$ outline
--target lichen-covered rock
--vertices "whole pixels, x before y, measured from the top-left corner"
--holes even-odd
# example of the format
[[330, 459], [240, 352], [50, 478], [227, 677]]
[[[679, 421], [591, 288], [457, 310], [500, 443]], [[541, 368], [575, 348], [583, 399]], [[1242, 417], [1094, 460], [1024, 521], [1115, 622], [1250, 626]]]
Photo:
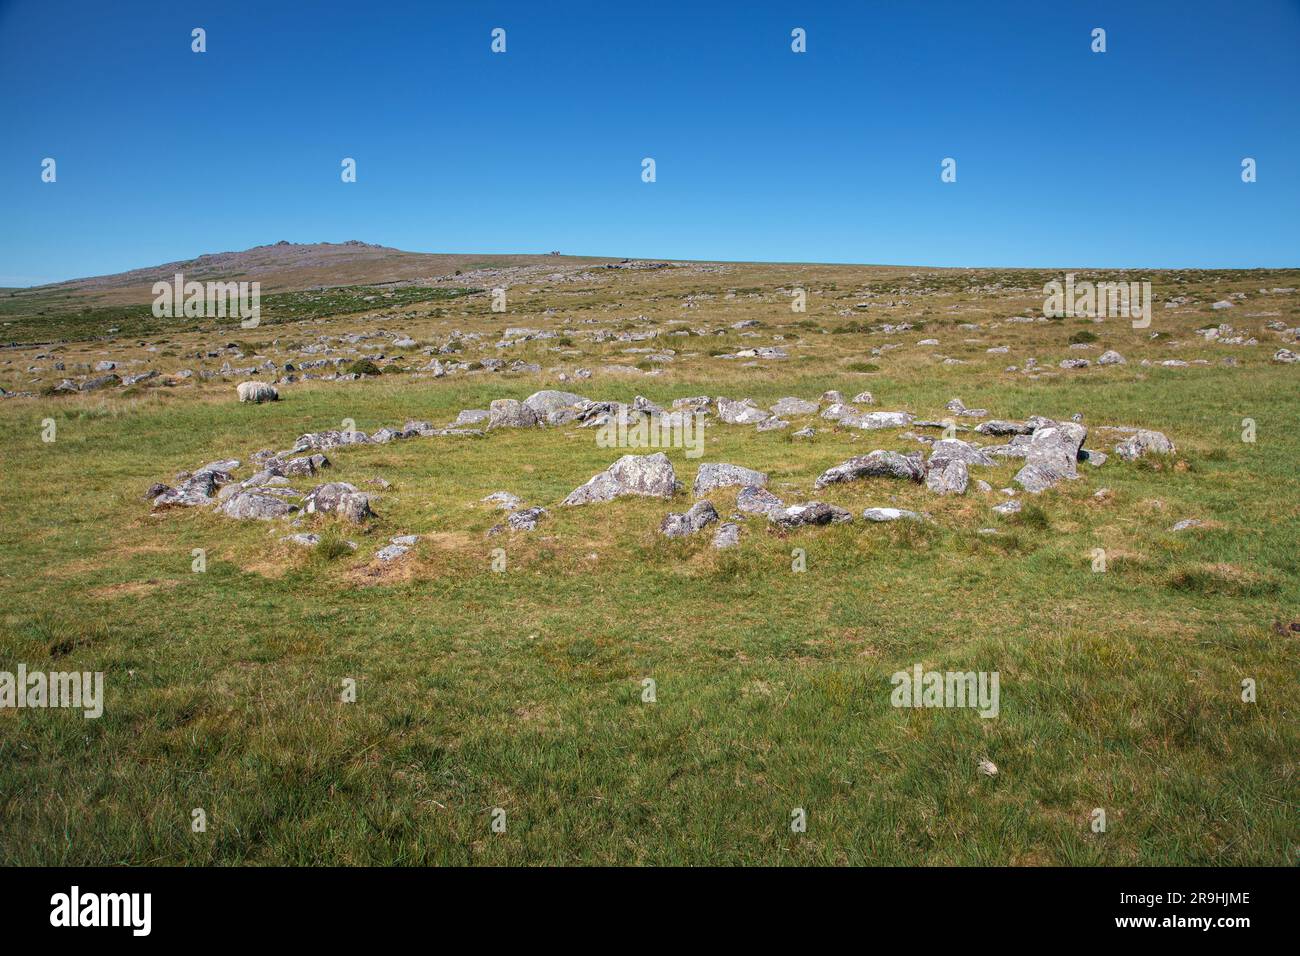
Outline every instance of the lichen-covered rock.
[[1097, 360], [1097, 364], [1102, 366], [1111, 365], [1126, 364], [1126, 360], [1121, 354], [1114, 350], [1106, 350]]
[[192, 507], [212, 504], [217, 488], [217, 481], [212, 472], [200, 472], [187, 478], [175, 488], [168, 488], [154, 498], [152, 506], [154, 510], [164, 510], [176, 507]]
[[507, 523], [512, 530], [519, 531], [530, 531], [535, 529], [539, 521], [547, 514], [546, 510], [539, 506], [514, 512], [508, 516]]
[[851, 513], [837, 506], [821, 502], [814, 501], [806, 503], [790, 506], [782, 510], [769, 513], [769, 521], [776, 526], [788, 529], [808, 525], [822, 525], [852, 521]]
[[919, 482], [924, 479], [925, 469], [919, 453], [905, 455], [894, 451], [876, 450], [866, 455], [853, 458], [825, 471], [816, 479], [814, 487], [819, 489], [830, 484], [857, 480], [870, 477], [889, 477]]
[[344, 482], [331, 482], [316, 487], [310, 491], [304, 500], [303, 510], [307, 513], [336, 514], [355, 523], [359, 523], [375, 515], [370, 506], [370, 496], [360, 492], [351, 484]]
[[619, 459], [606, 470], [594, 476], [564, 499], [563, 504], [570, 506], [609, 501], [627, 495], [666, 498], [671, 497], [679, 487], [670, 461], [662, 451], [648, 455], [626, 455]]
[[735, 401], [719, 397], [716, 402], [719, 417], [725, 424], [757, 424], [771, 417], [770, 413], [759, 408], [749, 399]]
[[1061, 479], [1077, 477], [1077, 463], [1081, 446], [1088, 433], [1084, 425], [1074, 422], [1048, 422], [1038, 425], [1029, 441], [1026, 456], [1026, 465], [1013, 479], [1029, 492], [1038, 493], [1053, 486]]
[[714, 535], [712, 542], [713, 547], [720, 550], [735, 546], [739, 543], [740, 527], [737, 523], [728, 522], [720, 525]]
[[926, 476], [926, 485], [930, 491], [941, 495], [965, 493], [969, 482], [969, 476], [966, 462], [958, 458], [944, 459], [940, 464], [929, 469]]
[[869, 508], [864, 510], [862, 517], [866, 520], [879, 523], [901, 520], [925, 521], [924, 516], [914, 511], [889, 507], [882, 508]]
[[781, 499], [764, 488], [756, 486], [746, 486], [737, 494], [736, 505], [738, 510], [746, 513], [767, 515], [785, 509], [785, 504]]
[[517, 510], [522, 502], [519, 497], [511, 493], [504, 491], [499, 491], [490, 494], [481, 499], [482, 503], [492, 504], [501, 510], [512, 511]]
[[910, 413], [899, 411], [887, 412], [850, 413], [841, 415], [838, 420], [839, 425], [867, 430], [907, 427], [912, 421]]
[[498, 399], [491, 402], [489, 408], [489, 429], [509, 427], [516, 428], [534, 427], [538, 422], [537, 416], [533, 409], [521, 402], [511, 399]]
[[806, 416], [816, 414], [821, 406], [817, 403], [795, 397], [786, 397], [779, 400], [770, 407], [772, 414], [779, 417], [792, 416]]
[[705, 463], [700, 465], [693, 486], [693, 494], [697, 497], [704, 495], [717, 488], [738, 485], [744, 486], [765, 487], [769, 477], [764, 473], [737, 465], [724, 463]]
[[268, 520], [283, 517], [297, 511], [297, 506], [279, 495], [270, 494], [257, 490], [242, 490], [230, 497], [219, 506], [218, 511], [229, 517], [244, 520]]
[[719, 516], [711, 502], [704, 500], [695, 503], [686, 513], [671, 513], [665, 516], [660, 527], [660, 532], [669, 537], [682, 537], [692, 534], [717, 521]]
[[992, 436], [1019, 435], [1029, 435], [1033, 430], [1032, 426], [1019, 422], [995, 419], [983, 422], [974, 428], [977, 433]]
[[933, 443], [928, 461], [929, 468], [934, 469], [952, 460], [960, 460], [968, 466], [992, 466], [997, 463], [980, 448], [960, 439], [941, 439]]
[[1169, 455], [1176, 453], [1176, 448], [1173, 442], [1161, 432], [1144, 429], [1139, 429], [1134, 435], [1118, 443], [1115, 447], [1115, 453], [1125, 460], [1132, 461], [1150, 454]]
[[576, 409], [584, 405], [589, 401], [584, 397], [570, 392], [555, 390], [542, 390], [534, 393], [524, 400], [523, 404], [531, 410], [538, 421], [548, 422], [552, 416], [566, 409]]
[[299, 437], [290, 453], [297, 453], [309, 450], [322, 450], [357, 444], [370, 444], [370, 439], [366, 432], [354, 430], [329, 430], [319, 433], [308, 433]]
[[464, 427], [484, 425], [489, 424], [491, 416], [489, 410], [477, 409], [467, 409], [460, 412], [451, 427]]

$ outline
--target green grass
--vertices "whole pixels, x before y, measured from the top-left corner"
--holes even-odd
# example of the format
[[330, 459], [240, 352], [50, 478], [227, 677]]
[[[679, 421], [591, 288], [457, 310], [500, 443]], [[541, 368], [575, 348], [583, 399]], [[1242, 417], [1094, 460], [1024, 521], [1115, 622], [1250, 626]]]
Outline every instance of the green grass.
[[[617, 456], [578, 428], [493, 432], [484, 439], [429, 438], [335, 451], [328, 480], [387, 479], [372, 526], [351, 529], [309, 516], [301, 528], [323, 534], [315, 551], [278, 542], [286, 527], [191, 512], [152, 517], [140, 495], [149, 484], [224, 455], [241, 457], [350, 420], [364, 432], [418, 418], [445, 424], [460, 410], [557, 385], [551, 377], [474, 375], [292, 384], [277, 404], [237, 405], [227, 386], [0, 402], [1, 668], [105, 671], [106, 708], [98, 721], [65, 711], [0, 711], [0, 856], [4, 864], [1057, 864], [1294, 865], [1297, 861], [1297, 643], [1272, 625], [1297, 619], [1300, 417], [1294, 369], [1257, 362], [1241, 368], [1138, 369], [1145, 341], [1122, 340], [1130, 366], [1033, 379], [1002, 374], [1008, 356], [936, 372], [924, 355], [887, 353], [871, 386], [880, 406], [937, 417], [954, 394], [1004, 417], [1082, 412], [1088, 425], [1133, 424], [1166, 430], [1180, 446], [1176, 457], [1141, 467], [1117, 458], [1039, 497], [1005, 522], [988, 511], [1001, 495], [937, 498], [918, 486], [876, 480], [826, 488], [815, 496], [854, 510], [884, 504], [929, 512], [932, 524], [848, 525], [776, 534], [751, 517], [735, 550], [714, 552], [708, 534], [673, 542], [654, 533], [663, 514], [689, 506], [690, 494], [562, 510], [557, 501]], [[700, 355], [658, 377], [606, 378], [560, 386], [604, 398], [748, 395], [760, 402], [862, 388], [844, 363], [862, 344], [813, 333], [814, 362], [749, 369]], [[710, 428], [704, 458], [763, 469], [786, 500], [807, 500], [820, 470], [873, 448], [916, 449], [898, 433], [840, 431], [824, 428], [810, 444], [746, 428]], [[1002, 715], [986, 721], [971, 711], [891, 708], [889, 675], [919, 662], [927, 669], [999, 671]], [[486, 536], [501, 517], [478, 500], [502, 489], [551, 511], [532, 534]], [[400, 533], [426, 535], [406, 560], [381, 569], [372, 555]], [[971, 472], [1005, 488], [1019, 461]], [[699, 462], [668, 452], [687, 489]], [[508, 353], [550, 363], [544, 341]], [[1257, 419], [1259, 442], [1240, 442], [1242, 416]], [[790, 833], [790, 811], [806, 808], [808, 833]], [[1109, 832], [1090, 832], [1093, 808], [1106, 809]], [[1183, 516], [1208, 521], [1193, 532], [1168, 531]], [[207, 811], [208, 832], [190, 832], [193, 808]], [[488, 828], [495, 807], [508, 814], [504, 835]], [[792, 549], [806, 549], [807, 572], [791, 571]], [[339, 700], [345, 678], [356, 680], [357, 702]], [[1092, 551], [1107, 551], [1107, 572], [1092, 573]], [[724, 517], [734, 509], [731, 494], [710, 496]], [[1245, 678], [1257, 682], [1258, 702], [1240, 700]], [[492, 572], [493, 548], [505, 548], [507, 571]], [[191, 571], [194, 548], [206, 550], [207, 571]], [[655, 680], [657, 703], [642, 703], [644, 679]], [[57, 441], [41, 442], [44, 418], [56, 422]], [[975, 772], [984, 757], [1001, 769], [994, 779]]]

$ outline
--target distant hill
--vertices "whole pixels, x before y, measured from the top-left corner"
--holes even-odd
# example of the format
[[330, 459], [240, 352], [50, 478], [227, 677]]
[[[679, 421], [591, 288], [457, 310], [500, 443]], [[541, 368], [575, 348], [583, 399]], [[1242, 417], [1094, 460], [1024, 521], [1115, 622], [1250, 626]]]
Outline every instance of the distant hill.
[[242, 251], [214, 253], [110, 275], [78, 279], [20, 290], [19, 297], [46, 300], [76, 300], [79, 305], [106, 305], [144, 302], [152, 299], [151, 286], [158, 281], [170, 281], [178, 271], [189, 280], [244, 280], [261, 282], [263, 293], [306, 290], [314, 287], [399, 282], [428, 281], [463, 270], [530, 265], [572, 266], [618, 260], [555, 255], [509, 255], [416, 253], [354, 240], [348, 242], [303, 244], [279, 242]]

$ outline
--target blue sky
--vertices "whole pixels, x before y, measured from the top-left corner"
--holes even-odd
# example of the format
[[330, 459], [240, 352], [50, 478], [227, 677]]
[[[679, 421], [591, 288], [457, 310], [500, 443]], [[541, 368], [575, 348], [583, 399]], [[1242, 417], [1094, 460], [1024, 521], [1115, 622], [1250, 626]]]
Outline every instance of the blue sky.
[[[1300, 266], [1300, 0], [1242, 2], [951, 2], [843, 0], [837, 3], [616, 3], [266, 2], [0, 0], [0, 284], [23, 285], [115, 271], [277, 241], [365, 241], [430, 252], [539, 252], [708, 259], [1060, 267]], [[191, 53], [190, 30], [205, 27], [209, 52]], [[357, 159], [358, 182], [340, 182], [341, 158]], [[792, 28], [807, 29], [808, 53], [790, 52]], [[1241, 183], [1241, 158], [1257, 159], [1258, 182]], [[507, 53], [489, 51], [492, 28], [507, 29]], [[1107, 53], [1090, 52], [1092, 28], [1107, 29]], [[939, 181], [943, 158], [957, 159], [957, 183]], [[57, 183], [39, 180], [44, 157], [57, 159]], [[656, 159], [657, 183], [641, 182], [641, 159]]]

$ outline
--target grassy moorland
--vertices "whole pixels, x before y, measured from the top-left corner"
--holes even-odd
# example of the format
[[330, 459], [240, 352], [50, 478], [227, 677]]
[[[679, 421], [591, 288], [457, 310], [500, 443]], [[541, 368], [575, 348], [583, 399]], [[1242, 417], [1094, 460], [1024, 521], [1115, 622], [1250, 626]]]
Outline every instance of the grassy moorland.
[[[1005, 323], [1040, 308], [1045, 274], [726, 265], [520, 284], [507, 315], [493, 315], [483, 294], [443, 302], [446, 311], [323, 316], [270, 329], [176, 333], [148, 340], [71, 335], [51, 322], [48, 346], [6, 353], [0, 385], [35, 396], [0, 401], [0, 667], [105, 672], [105, 715], [94, 721], [64, 710], [0, 710], [0, 862], [11, 864], [1296, 864], [1298, 857], [1300, 614], [1300, 367], [1270, 360], [1283, 341], [1266, 323], [1300, 326], [1300, 296], [1300, 273], [1159, 273], [1152, 328], [1136, 331], [1120, 320]], [[929, 513], [931, 523], [851, 524], [778, 533], [750, 516], [736, 549], [713, 550], [710, 530], [675, 542], [656, 533], [664, 513], [685, 510], [698, 462], [731, 461], [769, 473], [771, 490], [790, 502], [810, 499], [821, 470], [871, 449], [922, 449], [900, 430], [841, 430], [814, 415], [781, 432], [713, 425], [700, 460], [667, 451], [685, 487], [672, 502], [638, 498], [568, 509], [559, 500], [619, 455], [579, 427], [491, 431], [484, 438], [435, 437], [331, 451], [330, 481], [387, 480], [367, 527], [232, 521], [203, 508], [151, 515], [144, 488], [216, 458], [248, 456], [351, 419], [364, 432], [418, 418], [443, 425], [462, 410], [556, 386], [602, 400], [721, 395], [758, 401], [872, 390], [878, 407], [939, 419], [955, 395], [999, 418], [1084, 416], [1091, 449], [1112, 450], [1101, 425], [1159, 428], [1178, 444], [1175, 456], [1089, 467], [1005, 519], [990, 510], [1000, 493], [937, 497], [922, 486], [877, 479], [829, 487], [814, 497], [854, 510], [885, 504]], [[193, 359], [234, 337], [278, 364], [312, 340], [383, 328], [438, 346], [454, 329], [484, 333], [455, 358], [523, 358], [543, 372], [419, 375], [427, 355], [386, 348], [379, 378], [285, 384], [277, 404], [237, 405], [231, 376], [42, 398], [42, 388], [103, 357], [215, 371], [226, 357]], [[919, 663], [929, 670], [999, 671], [1002, 713], [890, 707], [890, 674]], [[479, 500], [501, 489], [550, 511], [535, 532], [486, 535], [502, 517]], [[1223, 321], [1259, 339], [1257, 345], [1217, 345], [1194, 331]], [[505, 326], [558, 330], [563, 337], [494, 349]], [[791, 357], [751, 364], [710, 354], [775, 343]], [[423, 535], [411, 555], [383, 565], [374, 552], [400, 533]], [[291, 530], [321, 530], [326, 542], [312, 551], [281, 542]], [[595, 341], [595, 330], [660, 332], [653, 341]], [[971, 472], [1004, 489], [1020, 461]], [[787, 289], [802, 281], [810, 291], [807, 314], [791, 314]], [[560, 383], [553, 369], [593, 368], [591, 379]], [[709, 496], [726, 521], [735, 489]], [[1105, 348], [1123, 352], [1126, 365], [1096, 366]], [[790, 832], [793, 809], [807, 810], [807, 833]], [[1090, 357], [1092, 368], [1062, 371], [1058, 360]], [[191, 832], [192, 809], [206, 810], [207, 832]], [[339, 700], [344, 679], [356, 680], [356, 703]], [[1089, 827], [1095, 807], [1107, 811], [1106, 833]], [[666, 362], [626, 348], [674, 349]], [[819, 427], [811, 442], [790, 438], [805, 423]], [[1235, 291], [1247, 294], [1230, 309], [1209, 308]], [[1256, 681], [1257, 701], [1242, 702], [1242, 680]], [[806, 572], [792, 571], [793, 549], [806, 549]], [[505, 810], [505, 833], [491, 831], [493, 808]], [[206, 550], [206, 571], [192, 571], [193, 549]], [[505, 549], [506, 571], [491, 570], [494, 548]], [[1007, 372], [1035, 356], [1041, 373]]]

